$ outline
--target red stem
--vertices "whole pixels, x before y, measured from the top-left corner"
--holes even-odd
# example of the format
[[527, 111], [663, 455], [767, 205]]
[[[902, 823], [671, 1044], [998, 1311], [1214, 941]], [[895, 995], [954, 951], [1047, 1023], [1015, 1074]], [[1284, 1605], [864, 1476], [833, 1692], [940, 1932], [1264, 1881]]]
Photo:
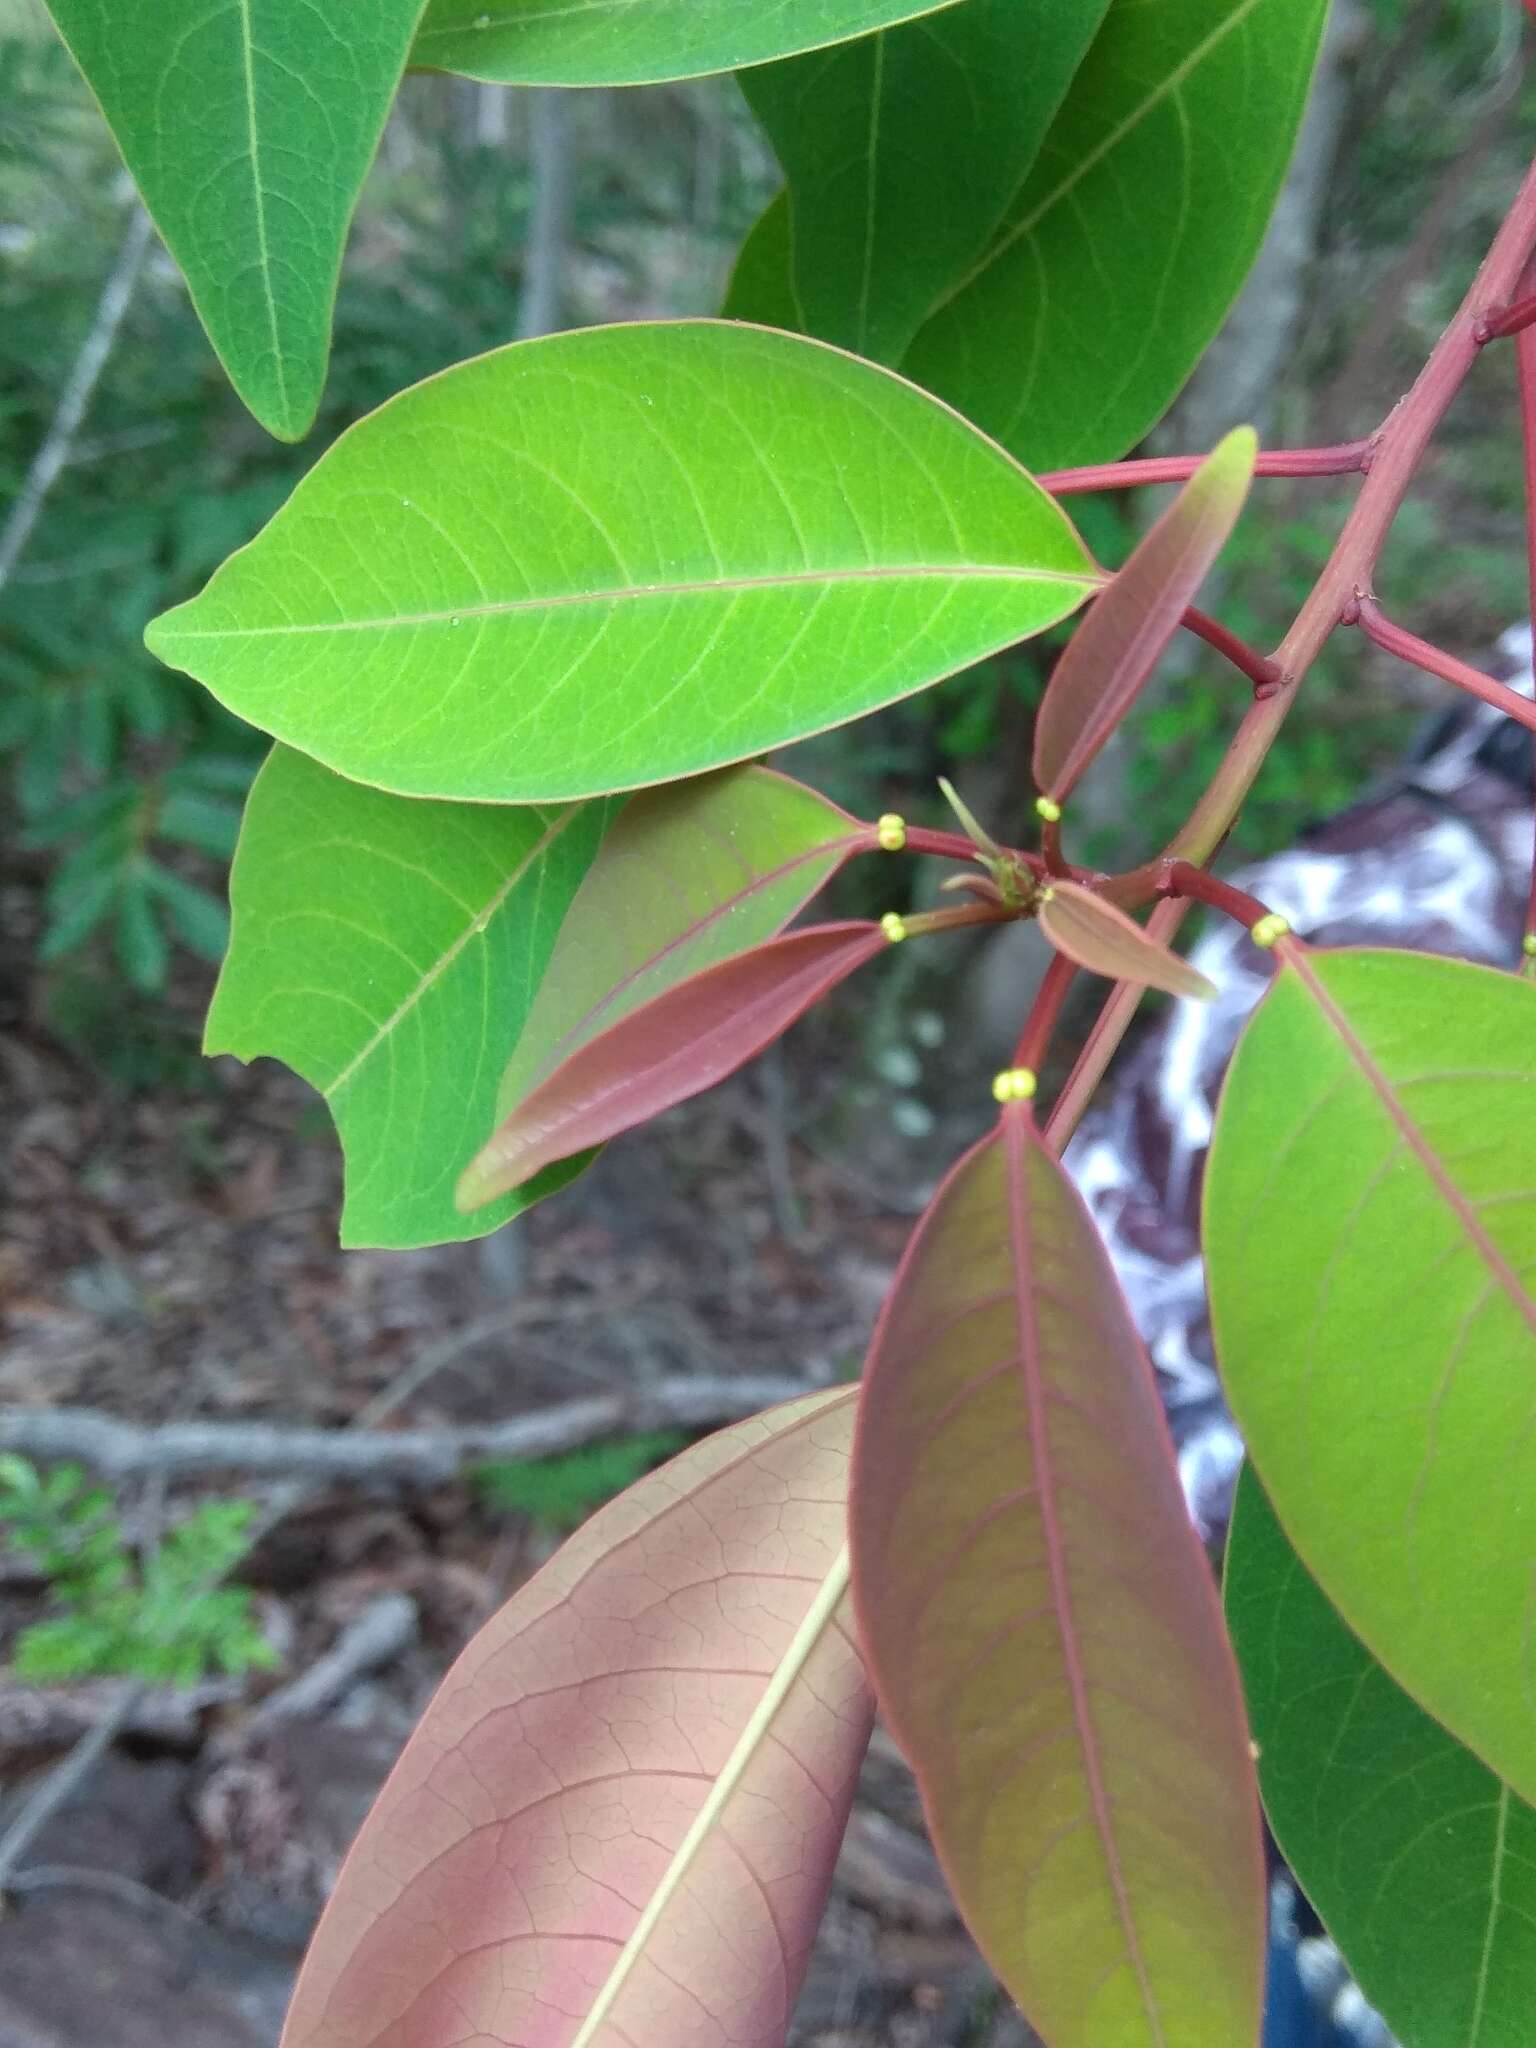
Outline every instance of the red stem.
[[1366, 596], [1359, 598], [1355, 620], [1372, 642], [1386, 651], [1482, 700], [1536, 732], [1536, 705], [1516, 691], [1386, 618], [1374, 597]]
[[906, 829], [905, 850], [972, 863], [976, 861], [977, 847], [963, 834], [908, 825]]
[[[1488, 307], [1508, 302], [1517, 292], [1536, 241], [1536, 168], [1527, 173], [1461, 306], [1437, 343], [1413, 387], [1365, 447], [1359, 465], [1366, 478], [1325, 567], [1275, 655], [1283, 687], [1271, 698], [1251, 705], [1208, 788], [1169, 853], [1208, 863], [1226, 836], [1290, 708], [1302, 677], [1362, 589], [1369, 588], [1374, 564], [1429, 441], [1479, 354], [1475, 328]], [[1058, 1151], [1067, 1142], [1133, 1017], [1143, 991], [1132, 984], [1120, 984], [1107, 1001], [1052, 1112], [1046, 1136]], [[1156, 907], [1146, 929], [1165, 943], [1176, 933], [1187, 906], [1169, 899]]]
[[1516, 300], [1508, 306], [1484, 316], [1477, 324], [1475, 336], [1480, 345], [1499, 339], [1517, 335], [1536, 322], [1536, 293], [1530, 293]]
[[1075, 964], [1059, 953], [1054, 954], [1039, 988], [1013, 1054], [1012, 1066], [1024, 1068], [1037, 1075], [1040, 1071], [1066, 995], [1077, 969]]
[[1277, 665], [1254, 649], [1214, 618], [1193, 606], [1185, 608], [1182, 620], [1184, 626], [1208, 643], [1253, 683], [1256, 697], [1262, 699], [1275, 694], [1281, 688], [1281, 676]]
[[1201, 902], [1228, 916], [1248, 930], [1272, 914], [1262, 902], [1247, 892], [1218, 879], [1204, 869], [1184, 861], [1171, 861], [1163, 865], [1158, 884], [1159, 893], [1164, 896]]
[[[1526, 509], [1528, 572], [1532, 628], [1536, 633], [1536, 328], [1523, 328], [1516, 337], [1517, 379], [1521, 412]], [[1536, 933], [1536, 846], [1533, 846], [1532, 877], [1522, 940]], [[1522, 970], [1536, 975], [1536, 964], [1523, 952]], [[1531, 282], [1535, 261], [1527, 266], [1524, 282]], [[1536, 667], [1536, 646], [1533, 646], [1533, 667]]]
[[[1054, 495], [1186, 481], [1203, 464], [1204, 455], [1132, 459], [1108, 464], [1085, 466], [1040, 474], [1036, 481]], [[1256, 461], [1255, 474], [1262, 477], [1315, 477], [1363, 473], [1369, 466], [1375, 440], [1365, 439], [1332, 446], [1261, 452]]]

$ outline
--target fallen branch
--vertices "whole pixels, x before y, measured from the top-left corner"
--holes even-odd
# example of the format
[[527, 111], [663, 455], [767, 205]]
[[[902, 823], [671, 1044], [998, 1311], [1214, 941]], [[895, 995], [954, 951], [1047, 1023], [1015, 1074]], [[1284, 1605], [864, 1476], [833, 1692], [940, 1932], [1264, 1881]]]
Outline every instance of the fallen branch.
[[715, 1427], [813, 1390], [816, 1382], [777, 1376], [702, 1377], [676, 1376], [636, 1390], [582, 1398], [498, 1424], [432, 1430], [325, 1429], [249, 1423], [175, 1423], [143, 1428], [94, 1410], [0, 1406], [0, 1448], [42, 1462], [73, 1461], [115, 1480], [155, 1475], [174, 1477], [218, 1471], [302, 1479], [445, 1483], [475, 1461], [534, 1459], [563, 1453], [615, 1434], [662, 1427], [701, 1428]]
[[242, 1742], [284, 1720], [318, 1716], [344, 1696], [357, 1679], [387, 1665], [415, 1644], [420, 1630], [416, 1602], [403, 1592], [393, 1591], [382, 1594], [341, 1631], [332, 1647], [297, 1678], [268, 1695], [249, 1717], [239, 1735]]

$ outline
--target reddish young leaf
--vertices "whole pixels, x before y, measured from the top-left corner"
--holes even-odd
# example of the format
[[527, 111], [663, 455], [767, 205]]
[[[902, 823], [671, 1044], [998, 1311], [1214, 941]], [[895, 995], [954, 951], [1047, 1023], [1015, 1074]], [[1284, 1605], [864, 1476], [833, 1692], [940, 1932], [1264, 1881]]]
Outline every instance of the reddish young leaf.
[[1230, 533], [1245, 500], [1258, 448], [1253, 430], [1241, 427], [1228, 434], [1191, 478], [1083, 618], [1050, 679], [1035, 725], [1034, 774], [1040, 791], [1062, 802], [1127, 712], [1176, 629], [1184, 611]]
[[846, 1482], [853, 1395], [816, 1395], [718, 1433], [644, 1480], [592, 1519], [475, 1639], [449, 1674], [364, 1825], [309, 1951], [281, 2048], [760, 2048], [781, 2048], [828, 1886], [870, 1720], [870, 1700], [846, 1614]]
[[1057, 950], [1084, 969], [1111, 979], [1139, 983], [1178, 996], [1209, 1000], [1218, 992], [1209, 979], [1155, 939], [1125, 913], [1085, 887], [1064, 879], [1052, 881], [1038, 911], [1040, 927]]
[[762, 766], [742, 766], [641, 792], [630, 799], [608, 831], [561, 925], [547, 969], [502, 1082], [497, 1111], [502, 1118], [581, 1044], [664, 990], [722, 958], [744, 951], [781, 931], [860, 844], [869, 844], [874, 834], [816, 791]]
[[874, 1340], [856, 1439], [851, 1529], [859, 1633], [881, 1708], [917, 1772], [931, 1831], [961, 1909], [990, 1963], [1052, 2048], [1252, 2048], [1259, 2026], [1266, 1912], [1257, 1804], [1237, 1679], [1207, 1561], [1189, 1525], [1153, 1377], [1087, 1210], [1020, 1104], [955, 1168], [917, 1229]]
[[518, 1185], [546, 1166], [606, 1140], [715, 1085], [764, 1049], [817, 1001], [888, 942], [881, 925], [850, 921], [799, 930], [726, 959], [657, 996], [582, 1045], [524, 1098], [466, 1170], [456, 1200], [467, 1211]]

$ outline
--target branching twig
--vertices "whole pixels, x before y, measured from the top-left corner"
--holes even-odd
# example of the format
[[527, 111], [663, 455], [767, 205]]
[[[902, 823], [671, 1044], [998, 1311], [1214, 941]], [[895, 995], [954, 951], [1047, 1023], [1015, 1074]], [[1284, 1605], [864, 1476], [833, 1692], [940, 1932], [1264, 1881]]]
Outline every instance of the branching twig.
[[268, 1695], [246, 1722], [242, 1737], [263, 1732], [282, 1720], [317, 1716], [341, 1698], [358, 1678], [393, 1661], [415, 1643], [420, 1628], [416, 1604], [406, 1593], [394, 1591], [382, 1594], [341, 1632], [329, 1650], [297, 1678]]
[[114, 345], [154, 233], [147, 213], [137, 204], [100, 300], [92, 326], [69, 374], [52, 423], [0, 531], [0, 591], [4, 587], [29, 540], [48, 495], [62, 470], [70, 461], [78, 428]]
[[785, 1376], [700, 1377], [679, 1374], [642, 1390], [583, 1398], [497, 1424], [433, 1430], [333, 1430], [248, 1423], [183, 1423], [144, 1428], [94, 1410], [0, 1407], [0, 1447], [37, 1460], [76, 1460], [115, 1481], [156, 1473], [171, 1477], [219, 1471], [321, 1480], [445, 1482], [476, 1460], [537, 1458], [563, 1453], [619, 1432], [668, 1426], [700, 1428], [722, 1424], [812, 1390], [810, 1380]]
[[1389, 653], [1487, 703], [1532, 731], [1536, 731], [1536, 705], [1509, 687], [1386, 618], [1375, 598], [1362, 597], [1353, 618], [1373, 643]]

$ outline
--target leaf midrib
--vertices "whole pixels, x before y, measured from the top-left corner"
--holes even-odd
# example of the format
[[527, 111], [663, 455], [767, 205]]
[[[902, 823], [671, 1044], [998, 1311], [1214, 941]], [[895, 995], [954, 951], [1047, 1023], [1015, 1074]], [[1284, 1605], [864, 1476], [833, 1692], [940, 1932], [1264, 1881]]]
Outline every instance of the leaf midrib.
[[570, 807], [546, 830], [504, 879], [487, 902], [402, 999], [388, 1018], [377, 1026], [370, 1037], [320, 1093], [328, 1104], [365, 1064], [421, 1000], [439, 982], [473, 938], [483, 934], [504, 903], [536, 862], [548, 853], [558, 839], [588, 807], [584, 802]]
[[1204, 62], [1208, 56], [1260, 6], [1265, 0], [1241, 0], [1232, 14], [1188, 53], [1132, 111], [1092, 149], [1028, 215], [993, 241], [967, 273], [952, 286], [930, 312], [931, 318], [956, 299], [1070, 195], [1072, 191]]
[[1511, 1264], [1487, 1232], [1474, 1208], [1456, 1185], [1440, 1156], [1406, 1109], [1396, 1091], [1308, 961], [1305, 951], [1294, 942], [1284, 942], [1283, 968], [1294, 973], [1336, 1035], [1360, 1075], [1372, 1089], [1427, 1178], [1460, 1225], [1462, 1232], [1493, 1278], [1532, 1331], [1536, 1335], [1536, 1305]]
[[235, 0], [241, 28], [242, 62], [256, 237], [259, 257], [259, 268], [272, 343], [274, 370], [280, 403], [286, 420], [290, 407], [276, 301], [272, 280], [272, 261], [260, 167], [254, 63], [252, 0]]
[[649, 1899], [640, 1917], [593, 2002], [569, 2048], [591, 2048], [660, 1921], [770, 1731], [772, 1724], [846, 1595], [850, 1577], [850, 1553], [846, 1542], [817, 1591], [707, 1797]]
[[[1055, 570], [1016, 565], [958, 563], [873, 566], [856, 569], [827, 569], [660, 584], [632, 585], [456, 606], [431, 611], [370, 618], [213, 628], [179, 627], [162, 635], [164, 646], [196, 641], [309, 636], [335, 633], [402, 629], [588, 605], [741, 592], [758, 589], [901, 580], [944, 579], [1058, 584], [1089, 591], [1109, 581], [1104, 572]], [[159, 622], [169, 628], [174, 614]]]
[[1043, 1373], [1034, 1295], [1026, 1277], [1031, 1270], [1030, 1207], [1026, 1183], [1027, 1112], [1016, 1107], [1004, 1111], [1000, 1133], [1007, 1183], [1015, 1316], [1019, 1338], [1018, 1360], [1023, 1375], [1027, 1430], [1031, 1441], [1052, 1603], [1095, 1826], [1128, 1957], [1137, 1980], [1142, 2006], [1157, 2048], [1168, 2048], [1161, 2016], [1153, 1991], [1120, 1857], [1100, 1755], [1099, 1738], [1090, 1708], [1087, 1679], [1076, 1640], [1073, 1598], [1062, 1546], [1052, 1448], [1043, 1392]]

